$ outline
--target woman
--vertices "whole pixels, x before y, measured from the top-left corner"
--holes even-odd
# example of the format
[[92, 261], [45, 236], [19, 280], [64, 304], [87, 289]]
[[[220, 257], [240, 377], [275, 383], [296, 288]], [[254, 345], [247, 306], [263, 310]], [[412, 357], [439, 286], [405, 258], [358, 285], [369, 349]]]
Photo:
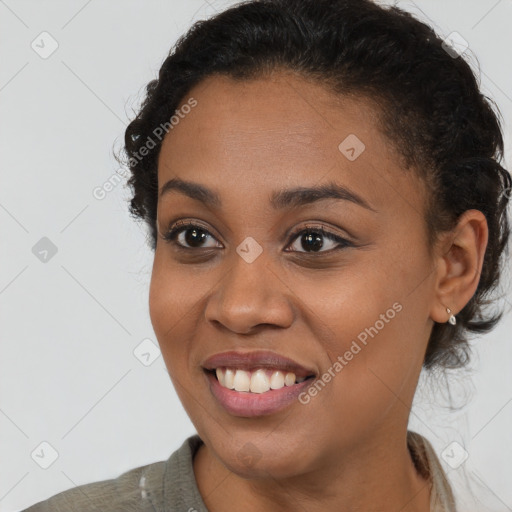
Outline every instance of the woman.
[[398, 8], [379, 6], [368, 0], [268, 0], [245, 2], [194, 26], [174, 46], [155, 80], [149, 83], [142, 109], [126, 130], [125, 147], [133, 195], [130, 212], [148, 223], [154, 256], [149, 303], [152, 323], [174, 386], [198, 434], [186, 440], [168, 460], [133, 469], [115, 479], [79, 486], [31, 507], [28, 511], [93, 510], [180, 510], [192, 512], [322, 510], [455, 511], [456, 502], [439, 460], [427, 439], [407, 429], [410, 409], [421, 369], [462, 367], [468, 360], [468, 334], [488, 332], [501, 317], [487, 312], [488, 294], [497, 285], [509, 234], [506, 211], [512, 181], [500, 162], [504, 146], [499, 120], [464, 59], [428, 27]]

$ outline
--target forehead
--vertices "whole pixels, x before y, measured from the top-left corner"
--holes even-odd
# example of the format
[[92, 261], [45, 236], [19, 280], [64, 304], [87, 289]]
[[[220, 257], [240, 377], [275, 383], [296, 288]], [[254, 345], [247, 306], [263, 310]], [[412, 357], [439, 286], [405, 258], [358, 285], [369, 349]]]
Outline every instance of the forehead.
[[[193, 97], [198, 103], [165, 137], [159, 157], [159, 189], [169, 179], [176, 176], [220, 189], [231, 185], [230, 189], [241, 192], [245, 189], [254, 197], [259, 191], [265, 196], [278, 185], [289, 187], [311, 185], [333, 180], [364, 192], [369, 201], [378, 204], [382, 199], [383, 183], [395, 183], [394, 189], [417, 187], [400, 168], [400, 160], [379, 128], [377, 108], [364, 98], [336, 95], [319, 83], [306, 80], [291, 72], [280, 72], [264, 77], [239, 82], [222, 75], [209, 77], [188, 92], [181, 104]], [[397, 194], [406, 196], [416, 192], [403, 189]]]
[[301, 157], [309, 155], [315, 162], [339, 153], [338, 145], [349, 133], [356, 134], [362, 140], [380, 135], [376, 123], [377, 113], [362, 100], [350, 99], [335, 95], [319, 84], [310, 82], [290, 72], [276, 72], [269, 76], [245, 81], [237, 81], [222, 75], [211, 76], [190, 91], [182, 103], [192, 96], [199, 103], [180, 123], [166, 138], [163, 146], [169, 146], [168, 142], [174, 141], [176, 148], [167, 148], [173, 154], [181, 142], [201, 141], [201, 151], [216, 153], [229, 152], [230, 158], [236, 158], [238, 152], [262, 152], [261, 158], [272, 159], [287, 151], [287, 158], [293, 158], [295, 153]]

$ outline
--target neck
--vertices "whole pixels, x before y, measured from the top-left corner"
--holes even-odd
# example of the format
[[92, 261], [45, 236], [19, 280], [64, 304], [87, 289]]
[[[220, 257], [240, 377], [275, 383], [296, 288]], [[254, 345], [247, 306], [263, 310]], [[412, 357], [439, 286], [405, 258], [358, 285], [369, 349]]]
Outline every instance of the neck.
[[332, 450], [327, 457], [323, 457], [320, 466], [310, 472], [279, 480], [274, 478], [246, 479], [228, 470], [205, 444], [200, 447], [194, 460], [194, 470], [198, 486], [209, 512], [223, 512], [238, 510], [246, 512], [304, 510], [311, 512], [343, 512], [364, 510], [368, 512], [385, 510], [396, 510], [402, 512], [430, 512], [430, 484], [416, 470], [406, 442], [406, 430], [397, 432], [396, 428], [345, 452]]

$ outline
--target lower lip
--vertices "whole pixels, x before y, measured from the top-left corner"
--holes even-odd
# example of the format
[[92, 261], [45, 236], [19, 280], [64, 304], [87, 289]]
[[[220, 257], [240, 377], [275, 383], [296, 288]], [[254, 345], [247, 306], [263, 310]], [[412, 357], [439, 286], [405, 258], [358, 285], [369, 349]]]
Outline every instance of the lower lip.
[[220, 404], [231, 414], [236, 416], [251, 417], [273, 414], [284, 409], [295, 401], [298, 402], [298, 396], [304, 389], [309, 386], [314, 379], [308, 379], [300, 383], [274, 390], [262, 393], [240, 392], [221, 386], [215, 375], [209, 372], [204, 373], [209, 382], [211, 392]]

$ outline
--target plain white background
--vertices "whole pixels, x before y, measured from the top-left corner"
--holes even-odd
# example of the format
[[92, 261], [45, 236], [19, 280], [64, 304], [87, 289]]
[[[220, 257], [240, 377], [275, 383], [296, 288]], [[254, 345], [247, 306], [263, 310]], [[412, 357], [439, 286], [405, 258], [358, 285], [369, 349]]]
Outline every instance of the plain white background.
[[[0, 146], [2, 181], [0, 192], [1, 249], [0, 286], [1, 344], [0, 373], [0, 511], [17, 511], [75, 485], [116, 477], [128, 469], [167, 458], [195, 430], [178, 401], [158, 349], [148, 314], [148, 290], [152, 259], [143, 228], [129, 217], [127, 206], [129, 191], [121, 183], [99, 200], [93, 195], [119, 168], [112, 155], [113, 144], [122, 142], [125, 125], [139, 104], [144, 85], [154, 77], [173, 42], [195, 21], [209, 16], [235, 2], [202, 1], [65, 0], [48, 2], [0, 0]], [[422, 377], [409, 427], [425, 435], [435, 447], [460, 500], [470, 500], [468, 487], [482, 503], [464, 506], [465, 511], [512, 511], [512, 393], [510, 332], [512, 328], [509, 293], [506, 317], [496, 330], [474, 342], [474, 359], [469, 371], [450, 374], [452, 399], [462, 407], [453, 413], [446, 408], [448, 393], [443, 380]], [[456, 30], [469, 43], [468, 53], [478, 58], [483, 91], [497, 102], [505, 119], [508, 159], [510, 163], [510, 123], [512, 119], [512, 71], [510, 65], [512, 2], [490, 0], [454, 1], [417, 0], [397, 3], [432, 25], [444, 37]], [[453, 469], [441, 455], [447, 451], [460, 459], [463, 446], [469, 458]]]

